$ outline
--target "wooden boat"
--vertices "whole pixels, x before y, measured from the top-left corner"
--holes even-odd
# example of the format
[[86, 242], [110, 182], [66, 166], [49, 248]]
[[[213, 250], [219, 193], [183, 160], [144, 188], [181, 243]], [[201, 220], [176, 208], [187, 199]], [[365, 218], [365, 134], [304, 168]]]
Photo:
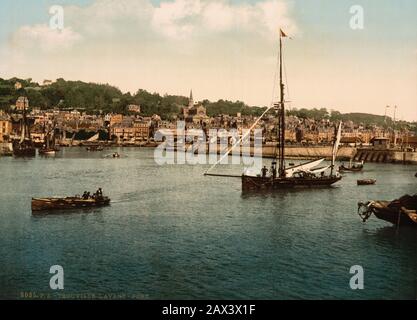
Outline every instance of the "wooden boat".
[[357, 180], [357, 185], [374, 185], [376, 183], [376, 179], [360, 179], [362, 180]]
[[39, 155], [50, 156], [51, 156], [55, 155], [58, 150], [59, 152], [59, 147], [56, 147], [55, 134], [55, 124], [50, 128], [46, 128], [46, 125], [44, 125], [44, 135], [45, 133], [44, 143], [38, 151]]
[[[264, 167], [261, 171], [261, 175], [253, 176], [246, 174], [242, 174], [242, 191], [285, 189], [304, 187], [304, 188], [329, 187], [343, 178], [334, 170], [335, 161], [341, 137], [341, 121], [337, 129], [335, 127], [335, 139], [332, 154], [332, 162], [330, 166], [314, 169], [325, 158], [290, 167], [285, 166], [285, 106], [284, 90], [285, 86], [283, 82], [282, 71], [283, 66], [282, 55], [282, 38], [287, 36], [281, 29], [279, 43], [279, 76], [280, 100], [269, 107], [275, 109], [277, 115], [278, 125], [276, 153], [275, 157], [276, 159], [271, 167], [269, 176], [265, 173], [269, 170]], [[324, 173], [330, 168], [330, 173]], [[267, 109], [264, 114], [269, 110]]]
[[31, 207], [33, 211], [61, 210], [70, 209], [76, 209], [96, 207], [106, 206], [110, 204], [110, 198], [106, 197], [92, 198], [84, 199], [80, 197], [67, 197], [65, 198], [32, 198]]
[[417, 227], [417, 194], [413, 196], [406, 195], [398, 199], [391, 201], [369, 201], [365, 203], [361, 202], [358, 203], [358, 215], [362, 218], [363, 222], [367, 221], [372, 214], [373, 214], [378, 218], [389, 222], [396, 225], [407, 225]]
[[102, 151], [104, 148], [101, 146], [97, 145], [93, 145], [88, 147], [85, 149], [88, 151]]
[[306, 174], [300, 174], [292, 177], [286, 178], [258, 177], [248, 176], [242, 175], [242, 191], [259, 191], [266, 190], [279, 189], [304, 188], [327, 187], [342, 179], [340, 176], [330, 176], [320, 177], [310, 176]]
[[36, 155], [36, 149], [32, 141], [28, 139], [26, 139], [22, 142], [17, 142], [13, 144], [13, 155], [16, 157], [35, 157]]
[[13, 146], [13, 155], [16, 157], [36, 157], [36, 149], [33, 141], [30, 136], [30, 131], [26, 115], [26, 103], [27, 99], [25, 99], [25, 104], [23, 108], [22, 114], [22, 118], [20, 123], [21, 129], [21, 137], [19, 141], [14, 141]]
[[52, 148], [42, 148], [38, 150], [39, 155], [43, 155], [47, 156], [50, 155], [54, 155], [56, 154], [56, 150]]
[[339, 165], [339, 172], [359, 172], [363, 170], [364, 166], [363, 162], [357, 163], [352, 164], [352, 162], [350, 162], [349, 166], [345, 167], [343, 163], [340, 167]]

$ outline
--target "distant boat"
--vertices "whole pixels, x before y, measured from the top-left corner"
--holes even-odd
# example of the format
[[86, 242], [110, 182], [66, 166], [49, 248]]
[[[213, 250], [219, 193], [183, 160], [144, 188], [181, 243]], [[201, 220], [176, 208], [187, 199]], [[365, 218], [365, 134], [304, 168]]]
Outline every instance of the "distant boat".
[[348, 167], [346, 167], [343, 163], [340, 167], [339, 165], [339, 172], [359, 172], [363, 170], [364, 166], [364, 162], [362, 161], [363, 162], [352, 163], [352, 161], [351, 160]]
[[97, 145], [93, 145], [88, 147], [85, 149], [88, 151], [102, 151], [104, 148], [101, 146]]
[[363, 222], [367, 221], [373, 213], [377, 218], [390, 222], [395, 225], [407, 225], [417, 227], [417, 194], [413, 196], [406, 195], [398, 199], [391, 201], [369, 201], [365, 203], [361, 202], [358, 203], [358, 215], [362, 218]]
[[54, 124], [51, 130], [47, 131], [46, 126], [44, 126], [44, 135], [45, 133], [44, 143], [41, 148], [40, 147], [38, 151], [39, 155], [50, 156], [51, 156], [55, 155], [57, 151], [59, 151], [60, 150], [56, 147], [55, 138], [55, 127]]
[[56, 154], [56, 150], [52, 148], [42, 148], [38, 150], [39, 155], [54, 155]]
[[[36, 155], [36, 149], [34, 143], [30, 137], [30, 133], [29, 126], [27, 122], [26, 111], [26, 104], [23, 109], [23, 114], [21, 122], [21, 138], [19, 141], [15, 141], [13, 144], [13, 155], [17, 157], [35, 157]], [[26, 99], [25, 99], [25, 105], [26, 103]]]
[[357, 185], [373, 185], [377, 182], [376, 181], [375, 179], [360, 179], [362, 180], [357, 180]]

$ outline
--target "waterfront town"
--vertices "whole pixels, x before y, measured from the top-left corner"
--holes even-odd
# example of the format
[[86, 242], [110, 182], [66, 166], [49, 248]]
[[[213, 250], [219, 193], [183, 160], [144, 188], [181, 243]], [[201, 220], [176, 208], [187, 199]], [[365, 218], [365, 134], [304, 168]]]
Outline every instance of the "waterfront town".
[[[1, 145], [0, 154], [10, 154], [12, 150], [12, 142], [20, 138], [22, 134], [22, 121], [24, 112], [29, 126], [30, 137], [35, 144], [42, 145], [47, 135], [53, 130], [58, 145], [67, 146], [79, 145], [86, 141], [93, 141], [122, 146], [155, 146], [154, 135], [157, 130], [164, 130], [173, 134], [179, 121], [184, 121], [186, 130], [201, 129], [206, 133], [208, 129], [214, 129], [237, 130], [241, 135], [243, 130], [250, 128], [258, 118], [255, 114], [245, 115], [239, 112], [232, 114], [223, 113], [209, 116], [203, 102], [194, 101], [192, 90], [188, 99], [188, 104], [176, 105], [178, 112], [168, 119], [160, 114], [144, 115], [141, 111], [141, 105], [128, 104], [125, 113], [104, 112], [99, 110], [93, 114], [80, 108], [63, 108], [55, 107], [48, 109], [42, 109], [36, 105], [32, 105], [27, 96], [23, 95], [18, 97], [14, 104], [8, 108], [8, 112], [0, 110], [0, 141]], [[342, 145], [354, 147], [372, 147], [376, 149], [383, 149], [390, 148], [405, 151], [415, 151], [417, 144], [414, 124], [397, 123], [385, 115], [385, 120], [382, 125], [357, 122], [351, 120], [343, 121], [342, 140]], [[289, 111], [286, 117], [286, 126], [285, 130], [286, 144], [302, 146], [324, 146], [333, 144], [335, 133], [335, 121], [326, 116], [320, 119], [310, 118], [306, 115]], [[276, 142], [277, 119], [274, 114], [270, 113], [256, 124], [255, 129], [262, 129], [263, 144]], [[22, 84], [16, 81], [15, 89], [20, 91]], [[50, 86], [53, 81], [45, 80], [43, 86]]]

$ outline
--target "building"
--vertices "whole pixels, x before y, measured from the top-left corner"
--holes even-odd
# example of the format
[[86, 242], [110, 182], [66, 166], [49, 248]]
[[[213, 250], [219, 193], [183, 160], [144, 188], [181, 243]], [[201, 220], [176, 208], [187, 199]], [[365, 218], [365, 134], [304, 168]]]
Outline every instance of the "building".
[[110, 132], [110, 136], [117, 139], [119, 141], [132, 142], [143, 141], [147, 141], [152, 133], [152, 123], [151, 118], [137, 118], [133, 116], [126, 116], [116, 115], [114, 119], [111, 119]]
[[18, 90], [22, 88], [22, 84], [20, 82], [16, 82], [14, 86], [15, 89]]
[[141, 109], [139, 105], [134, 105], [132, 104], [127, 106], [127, 110], [130, 112], [139, 113], [141, 112]]
[[191, 89], [190, 94], [189, 103], [188, 107], [183, 107], [182, 109], [182, 113], [185, 121], [189, 123], [200, 124], [204, 123], [208, 123], [210, 120], [206, 113], [206, 108], [202, 105], [198, 103], [194, 103], [193, 94]]
[[389, 149], [390, 143], [390, 138], [384, 137], [374, 137], [371, 141], [372, 144], [375, 149], [384, 150]]
[[122, 123], [123, 119], [123, 115], [121, 114], [114, 114], [116, 115], [111, 115], [110, 120], [110, 127], [111, 127], [117, 124]]
[[0, 143], [3, 142], [7, 142], [7, 141], [9, 138], [12, 131], [12, 124], [11, 120], [9, 116], [5, 114], [0, 114]]
[[27, 97], [24, 97], [22, 96], [18, 98], [16, 102], [16, 110], [17, 110], [21, 111], [25, 109], [27, 110], [29, 107], [29, 102]]

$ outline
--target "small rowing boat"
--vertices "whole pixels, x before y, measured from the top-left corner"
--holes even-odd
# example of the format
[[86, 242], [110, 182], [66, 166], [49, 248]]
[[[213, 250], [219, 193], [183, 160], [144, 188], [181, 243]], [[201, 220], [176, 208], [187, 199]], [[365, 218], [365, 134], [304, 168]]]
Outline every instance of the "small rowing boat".
[[106, 206], [110, 204], [110, 198], [106, 197], [91, 198], [85, 199], [81, 197], [66, 197], [64, 198], [32, 198], [31, 207], [33, 212], [41, 211], [54, 210], [58, 210], [77, 209], [86, 208], [99, 207]]
[[376, 179], [360, 179], [362, 180], [357, 180], [357, 185], [374, 185], [376, 183]]

